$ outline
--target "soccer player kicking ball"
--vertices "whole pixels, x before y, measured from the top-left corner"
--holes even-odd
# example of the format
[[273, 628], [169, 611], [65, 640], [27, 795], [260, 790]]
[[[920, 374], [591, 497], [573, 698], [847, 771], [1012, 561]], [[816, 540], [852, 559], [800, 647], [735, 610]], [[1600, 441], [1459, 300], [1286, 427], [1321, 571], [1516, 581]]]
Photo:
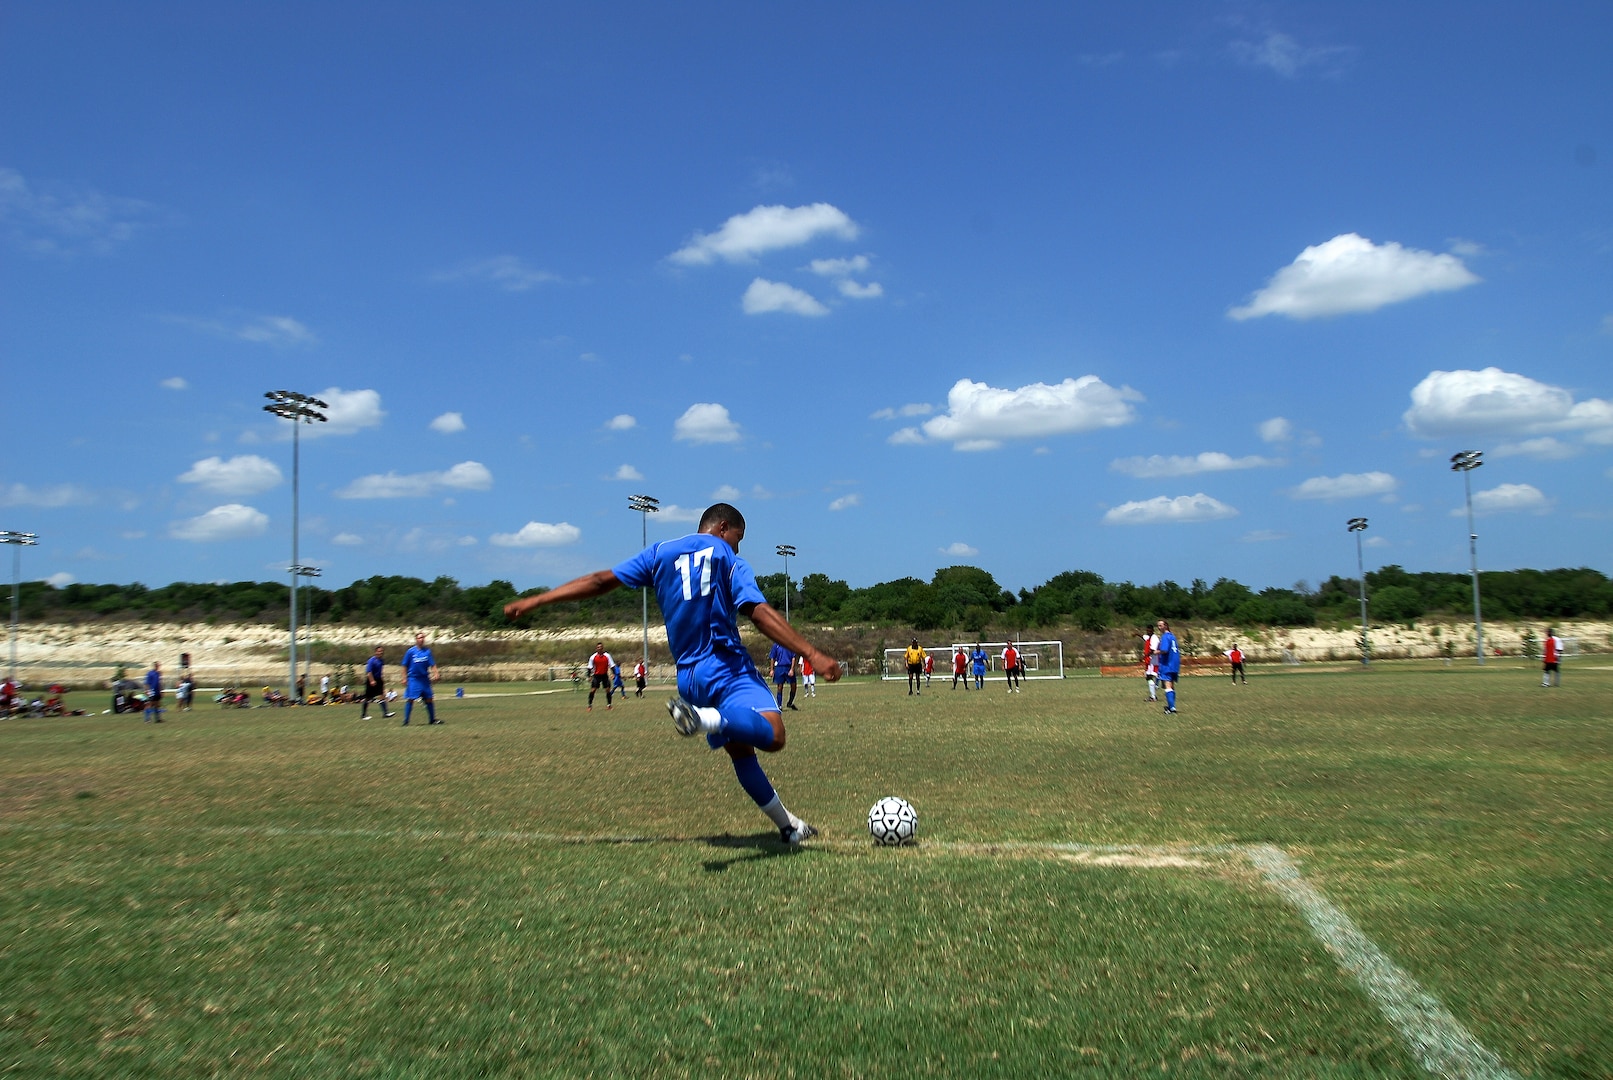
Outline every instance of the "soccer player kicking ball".
[[776, 752], [785, 748], [786, 735], [781, 711], [740, 640], [736, 616], [744, 613], [767, 638], [806, 658], [831, 682], [840, 679], [840, 664], [797, 633], [765, 600], [750, 565], [737, 554], [747, 526], [741, 512], [727, 503], [717, 503], [706, 510], [695, 534], [657, 543], [611, 569], [590, 573], [543, 593], [506, 604], [504, 614], [512, 620], [543, 604], [590, 599], [619, 588], [655, 587], [676, 665], [679, 695], [668, 701], [668, 709], [680, 735], [704, 734], [710, 747], [727, 750], [740, 785], [778, 829], [783, 842], [796, 847], [818, 831], [785, 808], [761, 767], [755, 751]]

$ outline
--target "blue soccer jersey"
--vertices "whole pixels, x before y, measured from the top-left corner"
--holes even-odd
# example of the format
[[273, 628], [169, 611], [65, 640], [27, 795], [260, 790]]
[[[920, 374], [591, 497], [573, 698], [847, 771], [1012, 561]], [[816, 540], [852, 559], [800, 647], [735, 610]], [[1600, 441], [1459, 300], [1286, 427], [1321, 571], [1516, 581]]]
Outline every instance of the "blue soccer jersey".
[[775, 681], [793, 677], [795, 656], [793, 652], [782, 645], [776, 643], [771, 650], [770, 655]]
[[384, 680], [384, 662], [380, 656], [371, 656], [366, 664], [366, 677], [373, 677], [375, 684], [380, 685]]
[[401, 663], [405, 671], [409, 686], [430, 688], [430, 669], [436, 665], [430, 647], [410, 646], [404, 654]]
[[708, 657], [726, 660], [749, 659], [738, 633], [737, 616], [743, 606], [765, 602], [750, 565], [722, 540], [708, 534], [698, 533], [654, 544], [612, 569], [613, 574], [626, 588], [653, 586], [661, 609], [671, 650], [680, 668], [691, 667]]
[[1167, 630], [1160, 635], [1155, 654], [1157, 661], [1157, 671], [1160, 676], [1173, 679], [1180, 671], [1180, 655], [1174, 634]]

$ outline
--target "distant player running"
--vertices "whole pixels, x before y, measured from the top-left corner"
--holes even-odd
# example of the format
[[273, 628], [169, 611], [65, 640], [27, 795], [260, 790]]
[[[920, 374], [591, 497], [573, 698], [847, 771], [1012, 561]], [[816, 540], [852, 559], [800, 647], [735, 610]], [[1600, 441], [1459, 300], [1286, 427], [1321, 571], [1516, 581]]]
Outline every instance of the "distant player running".
[[784, 749], [786, 737], [782, 714], [740, 639], [736, 616], [744, 613], [766, 637], [807, 658], [831, 683], [841, 678], [840, 664], [797, 633], [765, 600], [750, 565], [737, 554], [746, 530], [744, 517], [734, 506], [721, 502], [706, 509], [697, 533], [654, 544], [612, 569], [596, 571], [540, 594], [512, 602], [503, 611], [512, 620], [541, 605], [599, 597], [615, 589], [654, 586], [665, 622], [667, 637], [677, 666], [679, 695], [667, 704], [680, 735], [705, 734], [709, 746], [727, 750], [740, 785], [776, 827], [784, 843], [797, 846], [818, 831], [784, 807], [756, 758], [756, 751], [775, 752]]
[[371, 657], [366, 663], [364, 692], [361, 702], [361, 719], [369, 719], [368, 711], [371, 700], [380, 699], [383, 717], [390, 719], [393, 715], [386, 707], [387, 698], [384, 682], [384, 647], [376, 646]]
[[403, 725], [407, 726], [410, 722], [413, 704], [416, 699], [421, 700], [427, 711], [429, 724], [434, 725], [443, 722], [435, 717], [433, 684], [440, 674], [431, 649], [427, 647], [424, 633], [416, 633], [415, 644], [404, 653], [401, 663], [406, 675], [406, 687]]
[[635, 666], [634, 672], [635, 682], [635, 697], [643, 698], [647, 680], [647, 667], [642, 659]]
[[816, 678], [815, 671], [809, 658], [804, 656], [801, 658], [802, 664], [802, 685], [804, 696], [815, 699], [815, 690]]
[[1231, 665], [1231, 678], [1236, 684], [1241, 679], [1243, 685], [1247, 682], [1244, 665], [1244, 655], [1235, 642], [1231, 649], [1226, 653]]
[[1555, 628], [1548, 628], [1542, 647], [1543, 669], [1542, 687], [1560, 686], [1560, 661], [1562, 650], [1562, 643], [1555, 633]]
[[966, 691], [970, 689], [969, 679], [967, 671], [968, 663], [967, 653], [961, 648], [954, 650], [953, 659], [953, 665], [954, 671], [952, 685], [953, 691], [957, 688], [960, 678]]

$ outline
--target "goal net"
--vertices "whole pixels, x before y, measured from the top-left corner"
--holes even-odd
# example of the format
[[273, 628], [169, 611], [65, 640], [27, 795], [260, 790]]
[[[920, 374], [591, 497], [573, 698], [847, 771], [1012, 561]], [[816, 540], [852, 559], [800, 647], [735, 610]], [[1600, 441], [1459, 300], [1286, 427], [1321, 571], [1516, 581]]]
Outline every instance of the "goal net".
[[[1063, 641], [1049, 641], [1022, 641], [1012, 643], [1019, 652], [1023, 680], [1065, 678]], [[966, 658], [975, 650], [977, 642], [942, 645], [921, 645], [933, 660], [933, 679], [950, 679], [953, 675], [954, 654], [962, 650]], [[886, 648], [884, 652], [884, 661], [881, 675], [882, 681], [906, 681], [907, 673], [904, 648]], [[1002, 655], [1010, 642], [980, 642], [977, 646], [988, 655], [987, 676], [991, 678], [1005, 678]], [[973, 678], [973, 663], [967, 662], [966, 672]]]

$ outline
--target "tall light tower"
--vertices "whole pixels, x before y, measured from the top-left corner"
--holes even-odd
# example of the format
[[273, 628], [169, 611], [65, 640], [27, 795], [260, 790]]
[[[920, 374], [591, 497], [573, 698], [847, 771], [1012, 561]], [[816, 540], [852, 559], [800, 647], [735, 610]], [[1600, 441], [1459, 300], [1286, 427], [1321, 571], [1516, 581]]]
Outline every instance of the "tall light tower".
[[[312, 640], [312, 596], [310, 591], [306, 601], [307, 606], [305, 624], [310, 639], [304, 652], [304, 679], [311, 678]], [[293, 565], [290, 570], [295, 577], [318, 578], [322, 573], [321, 568], [307, 565]]]
[[1476, 657], [1479, 666], [1485, 663], [1482, 629], [1479, 582], [1476, 553], [1476, 534], [1473, 523], [1470, 475], [1471, 471], [1482, 466], [1482, 451], [1469, 450], [1456, 453], [1451, 458], [1451, 469], [1463, 473], [1466, 498], [1467, 519], [1469, 528], [1471, 571], [1475, 627]]
[[[629, 496], [628, 504], [630, 509], [641, 513], [641, 539], [643, 547], [647, 547], [647, 519], [649, 514], [659, 511], [658, 499], [649, 495], [638, 494]], [[648, 671], [648, 586], [641, 588], [643, 616], [643, 663], [647, 674]]]
[[13, 580], [11, 602], [10, 643], [10, 680], [15, 685], [17, 672], [17, 639], [19, 630], [20, 574], [20, 555], [22, 546], [36, 546], [38, 542], [37, 534], [7, 530], [0, 532], [0, 544], [14, 545], [13, 558]]
[[785, 613], [786, 621], [789, 621], [790, 580], [789, 575], [789, 559], [798, 553], [792, 545], [782, 544], [776, 547], [776, 553], [784, 558], [785, 572]]
[[303, 423], [326, 422], [328, 418], [321, 410], [329, 408], [328, 404], [316, 398], [291, 391], [278, 390], [264, 393], [272, 403], [263, 407], [266, 412], [293, 421], [293, 488], [292, 555], [290, 573], [289, 671], [288, 694], [295, 691], [297, 668], [297, 603], [299, 555], [298, 546], [299, 525], [300, 429]]
[[1363, 517], [1356, 517], [1348, 520], [1348, 531], [1356, 535], [1357, 542], [1362, 632], [1362, 662], [1365, 667], [1370, 661], [1370, 651], [1368, 633], [1367, 600], [1365, 588], [1364, 565], [1361, 533], [1368, 529], [1368, 520]]

